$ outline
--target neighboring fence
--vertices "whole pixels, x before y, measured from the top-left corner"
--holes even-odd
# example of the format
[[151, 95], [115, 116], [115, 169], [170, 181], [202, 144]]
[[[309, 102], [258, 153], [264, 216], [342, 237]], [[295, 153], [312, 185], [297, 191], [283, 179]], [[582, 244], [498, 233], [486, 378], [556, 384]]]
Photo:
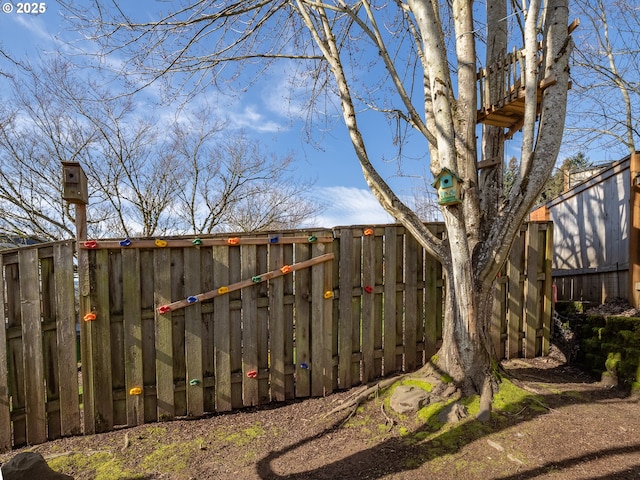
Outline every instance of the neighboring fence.
[[[247, 236], [87, 242], [78, 253], [78, 303], [74, 297], [73, 241], [0, 252], [5, 299], [1, 302], [7, 330], [0, 329], [0, 358], [7, 358], [8, 363], [0, 362], [0, 448], [7, 449], [68, 435], [109, 431], [115, 426], [132, 425], [185, 416], [194, 416], [289, 399], [323, 395], [399, 371], [410, 371], [422, 365], [437, 349], [441, 332], [443, 284], [441, 268], [401, 226], [389, 225]], [[492, 337], [500, 357], [536, 356], [548, 351], [551, 308], [550, 251], [552, 229], [548, 223], [532, 223], [522, 229], [498, 282]], [[81, 324], [81, 384], [77, 383], [76, 321]], [[435, 223], [429, 228], [442, 235], [443, 226]]]

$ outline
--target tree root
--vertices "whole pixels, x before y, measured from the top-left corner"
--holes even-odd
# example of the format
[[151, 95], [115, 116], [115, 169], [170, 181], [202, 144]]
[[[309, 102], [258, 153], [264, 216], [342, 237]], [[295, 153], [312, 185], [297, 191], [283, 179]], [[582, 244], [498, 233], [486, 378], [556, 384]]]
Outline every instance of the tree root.
[[366, 386], [358, 390], [351, 396], [344, 400], [342, 404], [338, 406], [326, 414], [325, 418], [348, 409], [352, 409], [352, 411], [347, 418], [347, 420], [354, 414], [358, 406], [363, 402], [368, 399], [370, 395], [376, 394], [381, 390], [389, 386], [407, 376], [407, 374], [384, 379], [370, 386]]

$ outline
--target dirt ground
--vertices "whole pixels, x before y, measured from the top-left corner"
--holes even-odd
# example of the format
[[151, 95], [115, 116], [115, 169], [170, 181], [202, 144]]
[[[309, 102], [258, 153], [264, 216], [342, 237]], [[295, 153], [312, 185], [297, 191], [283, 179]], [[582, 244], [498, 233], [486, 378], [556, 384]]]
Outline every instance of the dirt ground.
[[[606, 387], [578, 370], [550, 357], [527, 360], [520, 359], [505, 362], [504, 367], [516, 385], [525, 389], [496, 408], [489, 423], [481, 424], [470, 417], [457, 424], [444, 426], [416, 416], [403, 417], [389, 413], [384, 395], [370, 400], [345, 422], [346, 414], [325, 416], [330, 411], [352, 392], [342, 392], [321, 398], [215, 416], [197, 420], [183, 420], [147, 425], [94, 436], [63, 439], [32, 447], [45, 457], [52, 468], [82, 479], [343, 479], [483, 479], [640, 479], [640, 402], [615, 389]], [[0, 461], [5, 462], [18, 452], [11, 452], [0, 456]]]

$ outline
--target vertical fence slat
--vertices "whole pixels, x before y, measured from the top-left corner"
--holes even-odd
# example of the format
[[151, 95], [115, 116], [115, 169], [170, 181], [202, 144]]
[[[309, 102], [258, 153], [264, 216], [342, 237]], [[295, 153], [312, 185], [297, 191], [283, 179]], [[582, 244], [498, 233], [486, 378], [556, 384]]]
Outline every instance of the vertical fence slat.
[[416, 363], [416, 326], [418, 310], [417, 309], [417, 282], [418, 258], [417, 251], [419, 247], [417, 242], [414, 237], [407, 233], [405, 239], [406, 244], [405, 253], [405, 297], [404, 340], [405, 347], [404, 368], [405, 371], [411, 371], [415, 369]]
[[[331, 344], [327, 345], [327, 336], [331, 334], [331, 325], [326, 323], [328, 315], [327, 311], [330, 307], [331, 298], [324, 298], [330, 291], [325, 284], [325, 263], [312, 266], [312, 291], [311, 344], [312, 368], [311, 372], [312, 382], [311, 388], [313, 396], [322, 396], [330, 392], [332, 388], [331, 375], [332, 371]], [[325, 248], [323, 244], [314, 244], [312, 248], [312, 256], [318, 256], [325, 253]]]
[[43, 361], [42, 326], [41, 319], [39, 266], [38, 261], [38, 252], [35, 248], [19, 251], [21, 304], [24, 372], [26, 373], [25, 384], [27, 435], [27, 441], [32, 444], [42, 443], [46, 441], [46, 421]]
[[[187, 416], [201, 416], [204, 412], [203, 357], [201, 304], [198, 302], [185, 309], [185, 349], [186, 375], [185, 380], [187, 411]], [[184, 282], [187, 295], [197, 295], [201, 290], [201, 252], [199, 248], [186, 248], [184, 252], [185, 274]]]
[[60, 396], [60, 373], [57, 359], [58, 345], [57, 339], [56, 306], [54, 272], [55, 270], [52, 249], [47, 249], [46, 253], [39, 251], [40, 263], [40, 277], [41, 305], [44, 371], [46, 406], [47, 439], [56, 439], [61, 437]]
[[[283, 281], [284, 322], [285, 320], [284, 331], [285, 336], [284, 347], [285, 385], [285, 399], [291, 399], [295, 398], [295, 388], [294, 367], [295, 363], [294, 348], [295, 322], [295, 315], [293, 303], [294, 285], [294, 276], [291, 274], [285, 276]], [[284, 263], [288, 265], [294, 263], [294, 250], [292, 245], [284, 245]]]
[[537, 328], [539, 321], [539, 292], [537, 276], [538, 272], [538, 254], [540, 245], [539, 238], [539, 226], [535, 223], [530, 223], [527, 232], [526, 278], [525, 299], [526, 310], [524, 315], [525, 321], [525, 345], [524, 352], [525, 358], [531, 358], [535, 357], [536, 351], [536, 340]]
[[374, 350], [374, 336], [375, 332], [374, 325], [375, 305], [374, 300], [375, 278], [375, 252], [374, 235], [364, 235], [362, 244], [363, 254], [361, 293], [362, 297], [362, 310], [361, 331], [362, 345], [361, 349], [362, 353], [362, 382], [367, 383], [375, 377]]
[[[138, 249], [122, 250], [122, 265], [123, 275], [122, 279], [123, 301], [123, 318], [125, 365], [125, 387], [127, 426], [143, 425], [145, 418], [145, 396], [143, 376], [142, 339], [141, 299], [140, 284], [140, 253]], [[132, 394], [132, 389], [141, 388], [141, 394]]]
[[[142, 317], [141, 322], [141, 337], [142, 341], [141, 350], [143, 375], [142, 386], [156, 386], [156, 362], [155, 339], [155, 327], [156, 323], [155, 306], [156, 298], [154, 278], [154, 250], [140, 250], [140, 284]], [[157, 391], [151, 391], [145, 394], [144, 403], [144, 422], [154, 422], [158, 420]]]
[[[232, 378], [231, 389], [231, 399], [233, 408], [239, 408], [243, 406], [243, 382], [242, 333], [242, 295], [241, 291], [236, 291], [229, 295], [230, 335], [231, 369]], [[241, 262], [241, 247], [229, 247], [229, 268], [228, 279], [230, 284], [234, 283], [242, 279]]]
[[352, 262], [353, 264], [354, 247], [353, 236], [351, 230], [345, 228], [340, 230], [339, 243], [339, 289], [340, 295], [339, 302], [340, 320], [338, 333], [339, 339], [339, 350], [338, 379], [340, 388], [344, 389], [349, 388], [354, 384], [352, 377], [352, 360], [353, 346], [352, 331], [353, 280], [352, 275], [353, 271]]
[[[334, 345], [333, 338], [334, 334], [333, 325], [333, 314], [334, 310], [333, 305], [334, 298], [333, 285], [333, 271], [331, 262], [321, 263], [322, 267], [322, 278], [323, 303], [322, 320], [323, 326], [322, 333], [324, 337], [323, 342], [323, 347], [324, 377], [323, 379], [325, 396], [332, 393], [335, 383], [333, 377], [334, 373], [333, 362]], [[318, 249], [319, 255], [331, 252], [331, 245], [320, 244], [313, 247]]]
[[347, 294], [351, 299], [351, 334], [352, 346], [351, 350], [352, 354], [351, 377], [351, 386], [361, 383], [361, 365], [362, 361], [361, 354], [362, 309], [362, 297], [361, 293], [362, 289], [361, 279], [362, 259], [362, 229], [357, 229], [357, 236], [354, 236], [354, 229], [346, 229], [346, 235], [352, 236], [353, 248], [352, 260], [351, 264], [352, 272], [351, 276], [352, 282], [352, 287], [347, 289]]
[[[202, 332], [202, 365], [203, 371], [202, 376], [203, 400], [203, 404], [205, 412], [211, 412], [215, 411], [215, 372], [214, 325], [213, 301], [208, 301], [202, 305], [201, 310]], [[215, 284], [213, 273], [213, 254], [211, 248], [201, 248], [201, 288], [203, 292], [214, 290]]]
[[508, 330], [506, 350], [506, 354], [509, 359], [518, 357], [521, 351], [521, 344], [520, 333], [522, 329], [523, 305], [523, 289], [521, 281], [522, 263], [524, 245], [524, 241], [522, 231], [519, 231], [514, 240], [507, 264], [508, 288]]
[[[242, 290], [242, 324], [243, 328], [242, 335], [243, 381], [243, 402], [244, 406], [253, 406], [258, 405], [259, 401], [258, 386], [258, 379], [259, 375], [257, 350], [258, 346], [257, 305], [257, 289], [250, 287]], [[256, 270], [256, 245], [243, 245], [241, 248], [241, 263], [242, 279], [250, 278], [258, 273]]]
[[17, 260], [5, 266], [7, 296], [6, 303], [7, 307], [8, 347], [8, 356], [10, 364], [9, 371], [9, 378], [12, 412], [14, 447], [27, 445], [26, 409], [25, 394], [25, 375], [23, 357], [20, 276], [19, 266]]
[[[270, 367], [271, 385], [271, 393], [273, 401], [281, 401], [285, 400], [285, 374], [284, 370], [285, 366], [284, 359], [285, 352], [284, 311], [284, 277], [277, 277], [269, 281], [269, 304], [271, 339], [271, 363]], [[284, 259], [282, 245], [272, 245], [270, 248], [269, 263], [270, 261], [269, 269], [274, 270], [280, 268], [284, 265]]]
[[[384, 255], [383, 245], [384, 239], [384, 235], [377, 235], [374, 242], [375, 250], [375, 262], [374, 289], [373, 293], [374, 299], [374, 342], [373, 346], [374, 352], [374, 376], [379, 379], [382, 375], [383, 322], [383, 313], [384, 305], [383, 301], [384, 269], [383, 263]], [[383, 229], [380, 233], [384, 233]]]
[[0, 334], [0, 451], [4, 451], [9, 450], [12, 446], [11, 419], [8, 363], [4, 360], [9, 358], [7, 346], [7, 332], [5, 320], [6, 316], [5, 303], [5, 286], [4, 263], [4, 259], [0, 254], [0, 319], [1, 323]]
[[122, 250], [110, 250], [108, 257], [108, 265], [107, 269], [109, 282], [108, 295], [108, 307], [110, 319], [110, 366], [113, 397], [112, 416], [114, 425], [122, 425], [127, 424], [126, 386], [125, 361], [126, 353], [124, 349], [125, 345], [125, 337], [123, 313], [124, 309], [123, 282]]
[[425, 357], [427, 362], [436, 352], [438, 339], [438, 327], [442, 320], [442, 300], [439, 291], [438, 285], [441, 280], [441, 273], [439, 267], [439, 263], [432, 255], [425, 254]]
[[112, 429], [114, 424], [113, 392], [112, 383], [111, 354], [111, 324], [109, 304], [109, 253], [106, 248], [95, 252], [93, 259], [93, 273], [96, 287], [92, 294], [92, 302], [96, 309], [96, 320], [90, 322], [93, 351], [93, 371], [94, 413], [96, 433], [106, 432]]
[[[258, 299], [257, 318], [257, 336], [258, 372], [267, 372], [258, 376], [258, 389], [259, 403], [262, 404], [268, 403], [271, 399], [270, 384], [270, 338], [270, 286], [269, 282], [261, 282], [251, 287], [257, 290], [256, 294]], [[269, 264], [270, 252], [269, 245], [258, 245], [256, 253], [257, 257], [256, 262], [256, 272], [259, 273], [269, 271]]]
[[425, 317], [425, 275], [424, 264], [425, 250], [420, 246], [418, 246], [417, 253], [417, 282], [418, 286], [417, 293], [417, 304], [416, 327], [416, 339], [421, 348], [417, 351], [416, 360], [416, 368], [420, 367], [424, 364], [425, 358], [425, 325], [424, 321]]
[[384, 258], [384, 308], [383, 350], [383, 361], [384, 375], [388, 375], [397, 371], [396, 364], [396, 292], [397, 284], [396, 271], [397, 227], [388, 225], [385, 229]]
[[[174, 412], [175, 416], [181, 416], [186, 415], [187, 411], [186, 384], [186, 377], [187, 373], [186, 364], [185, 333], [185, 309], [180, 309], [172, 313], [172, 329], [171, 336], [172, 342], [174, 398]], [[173, 248], [170, 250], [171, 280], [171, 299], [183, 299], [192, 293], [185, 293], [185, 277], [191, 273], [185, 271], [184, 249]]]
[[77, 321], [75, 308], [73, 266], [73, 244], [54, 244], [54, 269], [56, 321], [57, 325], [56, 331], [58, 344], [57, 353], [57, 361], [60, 374], [59, 389], [61, 436], [79, 435], [81, 431], [80, 422], [78, 383], [76, 333], [76, 327]]
[[[294, 302], [296, 315], [295, 322], [295, 342], [296, 364], [295, 370], [296, 374], [296, 397], [307, 397], [311, 394], [310, 387], [310, 370], [311, 366], [310, 349], [310, 273], [310, 269], [304, 269], [294, 272], [294, 276], [295, 280], [294, 285], [295, 291]], [[297, 244], [295, 247], [295, 254], [296, 262], [304, 261], [310, 258], [310, 251], [311, 247], [307, 244]]]
[[154, 267], [155, 305], [154, 312], [155, 320], [156, 382], [157, 414], [159, 421], [171, 419], [175, 417], [173, 370], [172, 313], [160, 314], [158, 308], [171, 302], [171, 265], [170, 261], [171, 253], [167, 248], [155, 249], [153, 257]]
[[553, 304], [553, 290], [552, 267], [553, 249], [554, 241], [553, 239], [554, 231], [552, 222], [548, 222], [546, 225], [544, 264], [544, 300], [542, 320], [543, 328], [542, 348], [541, 355], [548, 355], [550, 347], [551, 327]]
[[[221, 412], [232, 410], [231, 389], [231, 338], [229, 308], [229, 295], [222, 295], [214, 298], [214, 329], [215, 373], [215, 402], [216, 410]], [[213, 276], [220, 285], [226, 285], [229, 281], [229, 249], [225, 246], [213, 246], [213, 253], [214, 260], [213, 267]]]

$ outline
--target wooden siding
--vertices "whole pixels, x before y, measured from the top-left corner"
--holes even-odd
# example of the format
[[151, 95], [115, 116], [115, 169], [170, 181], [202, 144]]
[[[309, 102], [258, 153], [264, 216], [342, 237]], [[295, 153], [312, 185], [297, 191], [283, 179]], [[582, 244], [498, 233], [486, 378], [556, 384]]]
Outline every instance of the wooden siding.
[[553, 260], [553, 274], [557, 283], [558, 298], [562, 300], [582, 300], [603, 303], [608, 298], [628, 296], [629, 244], [630, 216], [629, 201], [630, 189], [629, 160], [627, 159], [615, 164], [598, 175], [567, 192], [547, 204], [554, 225], [555, 237]]

